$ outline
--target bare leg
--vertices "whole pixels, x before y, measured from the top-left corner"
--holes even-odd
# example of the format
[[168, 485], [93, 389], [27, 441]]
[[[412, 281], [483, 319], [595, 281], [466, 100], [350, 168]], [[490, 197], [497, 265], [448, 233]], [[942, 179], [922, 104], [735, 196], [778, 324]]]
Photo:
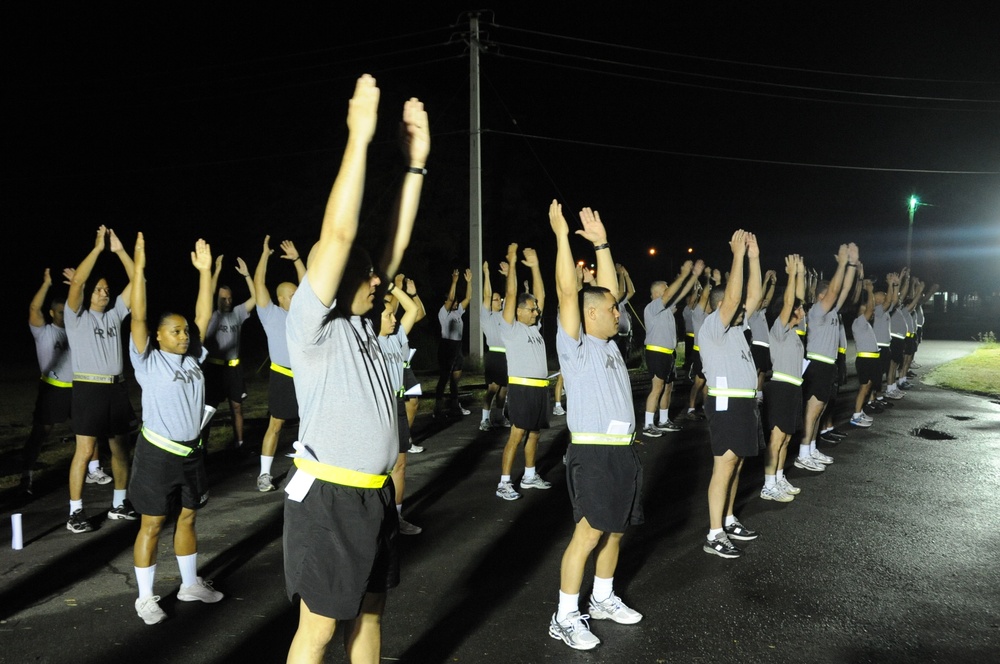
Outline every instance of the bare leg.
[[572, 595], [579, 594], [582, 583], [585, 566], [589, 556], [601, 539], [602, 533], [592, 528], [584, 517], [576, 525], [572, 538], [563, 555], [560, 572], [560, 590], [564, 593]]
[[360, 615], [350, 622], [350, 627], [345, 630], [345, 650], [348, 661], [354, 664], [379, 664], [380, 658], [381, 636], [381, 618], [385, 607], [386, 597], [385, 593], [367, 593], [364, 598]]
[[134, 545], [133, 554], [135, 567], [146, 568], [156, 564], [158, 540], [166, 516], [156, 516], [142, 515], [139, 530]]
[[285, 420], [276, 418], [271, 415], [268, 428], [265, 433], [263, 439], [261, 452], [262, 456], [275, 456], [282, 428], [284, 424]]
[[395, 487], [395, 505], [402, 505], [405, 488], [405, 474], [407, 455], [406, 453], [399, 453], [391, 474], [392, 480]]
[[725, 517], [734, 515], [734, 505], [738, 487], [740, 471], [741, 471], [743, 463], [743, 458], [738, 458], [738, 462], [736, 465], [729, 488], [727, 496], [727, 504]]
[[647, 413], [655, 413], [664, 387], [664, 381], [654, 375], [651, 382], [651, 388], [646, 400], [645, 411]]
[[528, 433], [527, 440], [525, 444], [525, 463], [526, 467], [535, 467], [537, 451], [537, 446], [540, 432], [536, 431], [532, 431]]
[[300, 615], [298, 627], [291, 643], [286, 662], [290, 664], [321, 664], [328, 644], [332, 638], [336, 627], [336, 621], [311, 612], [306, 605], [304, 601], [300, 599]]
[[714, 457], [713, 471], [708, 490], [708, 498], [710, 522], [710, 529], [719, 530], [723, 528], [723, 521], [724, 513], [727, 508], [729, 489], [738, 464], [740, 460], [732, 450], [727, 450], [724, 455]]
[[[90, 436], [77, 435], [75, 452], [71, 462], [69, 477], [69, 492], [70, 500], [82, 500], [82, 489], [87, 471], [87, 467], [96, 447], [96, 437]], [[115, 485], [118, 486], [117, 468], [115, 468]]]
[[244, 431], [244, 423], [241, 405], [241, 403], [231, 400], [229, 401], [235, 437], [237, 443], [241, 443], [244, 439], [243, 435]]
[[196, 512], [190, 509], [182, 507], [177, 521], [174, 538], [174, 551], [177, 556], [184, 556], [191, 555], [197, 552], [197, 539], [195, 530]]
[[108, 439], [112, 454], [112, 470], [114, 477], [114, 486], [116, 490], [127, 490], [130, 465], [128, 452], [127, 435], [121, 434]]
[[502, 475], [510, 475], [512, 470], [514, 460], [517, 450], [527, 431], [512, 425], [508, 440], [505, 446], [502, 457]]
[[608, 579], [613, 577], [616, 571], [620, 548], [620, 544], [623, 534], [621, 533], [608, 533], [599, 543], [596, 550], [597, 552], [595, 564], [595, 575], [600, 578], [604, 579]]

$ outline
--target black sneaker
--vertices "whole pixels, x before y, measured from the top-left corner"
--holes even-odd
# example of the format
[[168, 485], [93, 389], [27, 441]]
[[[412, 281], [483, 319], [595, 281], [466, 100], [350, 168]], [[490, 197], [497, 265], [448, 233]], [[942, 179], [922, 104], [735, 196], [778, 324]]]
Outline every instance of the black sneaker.
[[869, 402], [863, 406], [863, 412], [870, 416], [880, 414], [884, 412], [884, 408], [880, 405], [874, 402]]
[[830, 434], [830, 432], [822, 433], [818, 436], [820, 441], [828, 444], [838, 444], [841, 439]]
[[758, 532], [745, 527], [737, 520], [732, 525], [724, 526], [725, 533], [730, 538], [745, 541], [750, 541], [755, 539], [759, 536]]
[[741, 550], [734, 546], [726, 535], [723, 534], [712, 540], [708, 540], [703, 546], [703, 551], [725, 558], [737, 558], [742, 554]]
[[68, 519], [66, 526], [69, 531], [75, 533], [82, 533], [94, 531], [94, 528], [86, 518], [82, 508], [73, 512]]
[[133, 521], [138, 519], [138, 516], [128, 499], [126, 499], [121, 506], [111, 508], [108, 513], [108, 518], [112, 520], [126, 520]]
[[827, 432], [827, 435], [842, 439], [847, 437], [847, 434], [838, 430], [838, 429], [834, 428]]

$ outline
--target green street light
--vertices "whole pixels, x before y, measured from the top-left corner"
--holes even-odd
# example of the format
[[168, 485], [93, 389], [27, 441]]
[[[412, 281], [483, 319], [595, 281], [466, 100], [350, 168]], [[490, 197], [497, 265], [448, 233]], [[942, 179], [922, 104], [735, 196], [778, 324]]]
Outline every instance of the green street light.
[[916, 208], [921, 205], [920, 201], [915, 195], [911, 195], [908, 208], [909, 212], [909, 221], [907, 238], [906, 259], [906, 266], [909, 271], [911, 264], [912, 235], [914, 216]]

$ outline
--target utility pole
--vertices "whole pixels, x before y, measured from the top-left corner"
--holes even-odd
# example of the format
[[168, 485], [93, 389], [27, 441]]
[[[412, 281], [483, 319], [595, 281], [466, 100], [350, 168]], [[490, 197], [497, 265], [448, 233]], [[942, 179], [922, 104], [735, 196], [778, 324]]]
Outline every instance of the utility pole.
[[479, 57], [481, 46], [479, 39], [479, 13], [469, 13], [470, 93], [470, 175], [469, 185], [470, 193], [469, 218], [469, 266], [472, 271], [473, 277], [469, 285], [471, 292], [469, 311], [469, 350], [472, 361], [477, 364], [481, 363], [483, 358], [483, 338], [480, 322], [480, 309], [482, 305], [481, 280], [482, 268], [482, 178], [481, 149]]

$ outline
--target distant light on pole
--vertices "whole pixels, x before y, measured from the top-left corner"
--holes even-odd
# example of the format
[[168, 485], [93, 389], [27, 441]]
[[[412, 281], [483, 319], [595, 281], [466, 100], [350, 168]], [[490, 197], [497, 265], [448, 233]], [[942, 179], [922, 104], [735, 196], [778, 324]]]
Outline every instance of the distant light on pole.
[[907, 238], [907, 247], [906, 266], [908, 270], [911, 266], [912, 248], [912, 237], [914, 217], [916, 208], [920, 205], [920, 200], [914, 195], [910, 196], [908, 208], [908, 216], [909, 220]]
[[687, 252], [689, 254], [693, 254], [693, 248], [688, 247]]
[[651, 247], [648, 251], [649, 255], [651, 256], [655, 256], [657, 252], [656, 248]]

